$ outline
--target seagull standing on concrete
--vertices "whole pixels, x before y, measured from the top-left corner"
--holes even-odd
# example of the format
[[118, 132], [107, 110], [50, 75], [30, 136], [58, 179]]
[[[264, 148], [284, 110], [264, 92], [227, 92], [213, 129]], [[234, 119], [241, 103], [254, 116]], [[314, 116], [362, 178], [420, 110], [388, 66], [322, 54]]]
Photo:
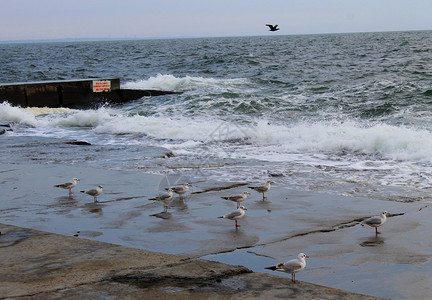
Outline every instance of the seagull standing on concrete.
[[241, 205], [238, 209], [230, 213], [223, 216], [217, 217], [220, 218], [224, 218], [232, 220], [235, 220], [235, 228], [240, 227], [238, 224], [237, 220], [244, 217], [245, 215], [246, 207], [242, 206]]
[[250, 193], [245, 191], [245, 192], [241, 193], [243, 194], [233, 196], [225, 197], [221, 197], [221, 198], [232, 201], [237, 203], [237, 208], [241, 207], [240, 206], [240, 202], [246, 200], [248, 194], [249, 196], [250, 194]]
[[365, 220], [361, 223], [362, 226], [367, 225], [371, 227], [375, 227], [376, 233], [376, 235], [380, 234], [380, 232], [378, 232], [378, 228], [386, 222], [388, 216], [390, 216], [390, 215], [387, 211], [383, 211], [380, 215], [376, 216], [374, 216]]
[[278, 27], [277, 23], [276, 25], [267, 24], [265, 25], [269, 27], [269, 31], [273, 31], [271, 32], [277, 31], [280, 29], [276, 27]]
[[101, 185], [97, 185], [99, 186], [95, 189], [85, 190], [79, 192], [84, 193], [85, 193], [89, 195], [94, 197], [94, 201], [95, 203], [99, 201], [97, 201], [97, 196], [98, 196], [102, 193], [103, 189], [103, 186]]
[[76, 178], [73, 178], [71, 182], [67, 182], [62, 184], [55, 185], [54, 187], [62, 188], [64, 189], [68, 189], [69, 191], [69, 195], [73, 194], [72, 193], [71, 189], [76, 186], [78, 181], [80, 180]]
[[264, 269], [268, 269], [274, 271], [279, 271], [289, 273], [291, 274], [291, 278], [292, 282], [296, 283], [295, 274], [298, 272], [302, 271], [306, 266], [306, 258], [310, 257], [303, 253], [299, 253], [296, 259], [293, 259], [283, 263], [279, 263], [275, 266], [267, 267]]
[[173, 188], [169, 188], [167, 193], [157, 196], [149, 200], [157, 200], [163, 202], [164, 208], [164, 212], [167, 212], [168, 206], [169, 201], [172, 199], [173, 195]]
[[265, 185], [261, 186], [250, 186], [248, 187], [258, 192], [263, 194], [263, 201], [266, 198], [265, 193], [266, 192], [270, 190], [272, 184], [276, 183], [272, 181], [267, 181]]
[[187, 183], [181, 186], [172, 188], [174, 193], [179, 194], [179, 197], [182, 198], [182, 195], [186, 193], [189, 189], [191, 186], [191, 184]]

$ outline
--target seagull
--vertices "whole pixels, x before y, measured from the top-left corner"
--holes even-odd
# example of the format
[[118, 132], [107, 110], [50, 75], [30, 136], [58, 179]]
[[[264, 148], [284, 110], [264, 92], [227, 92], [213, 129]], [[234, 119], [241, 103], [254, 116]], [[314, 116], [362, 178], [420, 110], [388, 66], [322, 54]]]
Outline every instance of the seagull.
[[265, 185], [263, 186], [250, 186], [248, 187], [258, 192], [263, 194], [263, 201], [266, 198], [265, 193], [266, 192], [270, 190], [272, 184], [276, 183], [272, 181], [267, 181]]
[[71, 182], [67, 182], [62, 184], [55, 185], [54, 187], [60, 187], [58, 188], [68, 189], [69, 191], [69, 195], [73, 194], [72, 193], [71, 189], [76, 186], [76, 185], [79, 180], [80, 179], [74, 178], [73, 178]]
[[187, 183], [182, 186], [172, 188], [174, 193], [179, 194], [180, 198], [181, 198], [181, 196], [187, 192], [191, 186], [189, 183]]
[[267, 24], [265, 25], [269, 27], [269, 31], [274, 31], [272, 32], [277, 31], [279, 30], [277, 23], [276, 25], [275, 25]]
[[99, 186], [95, 189], [85, 190], [79, 192], [84, 193], [85, 193], [89, 195], [94, 197], [94, 202], [98, 202], [97, 200], [97, 196], [98, 196], [102, 193], [103, 189], [103, 186], [101, 185], [97, 185]]
[[157, 196], [149, 200], [157, 200], [163, 202], [164, 206], [164, 212], [167, 212], [168, 206], [168, 202], [172, 199], [173, 195], [173, 188], [169, 188], [167, 193]]
[[241, 207], [240, 206], [240, 202], [246, 200], [248, 194], [249, 196], [250, 194], [250, 193], [245, 191], [245, 192], [241, 193], [243, 194], [233, 196], [225, 197], [220, 197], [227, 200], [231, 200], [232, 201], [237, 202], [237, 208]]
[[293, 259], [283, 263], [279, 263], [275, 266], [267, 267], [264, 269], [268, 269], [274, 271], [278, 271], [290, 273], [292, 282], [296, 283], [295, 274], [298, 272], [302, 271], [306, 266], [306, 262], [305, 258], [309, 258], [310, 257], [303, 253], [299, 253], [296, 259]]
[[217, 217], [220, 218], [224, 218], [232, 220], [235, 220], [235, 225], [236, 229], [241, 226], [239, 224], [238, 226], [237, 220], [244, 217], [245, 215], [246, 207], [242, 206], [241, 206], [236, 210], [223, 216]]
[[382, 211], [382, 212], [380, 215], [376, 216], [374, 216], [365, 220], [361, 223], [362, 226], [367, 225], [371, 227], [375, 227], [376, 233], [376, 235], [380, 234], [380, 232], [378, 232], [378, 228], [386, 222], [388, 216], [390, 216], [390, 214], [386, 211]]

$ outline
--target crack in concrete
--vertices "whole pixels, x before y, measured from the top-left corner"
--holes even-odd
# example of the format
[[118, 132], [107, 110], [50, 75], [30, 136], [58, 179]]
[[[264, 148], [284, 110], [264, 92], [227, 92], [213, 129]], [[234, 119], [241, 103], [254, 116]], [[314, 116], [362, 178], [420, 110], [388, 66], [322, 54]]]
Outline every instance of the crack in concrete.
[[[361, 217], [350, 221], [342, 222], [331, 227], [332, 228], [322, 229], [299, 233], [283, 238], [269, 242], [265, 243], [261, 243], [253, 245], [248, 245], [240, 247], [233, 249], [225, 250], [213, 253], [207, 254], [204, 256], [210, 255], [214, 255], [228, 253], [233, 252], [237, 250], [241, 250], [269, 245], [281, 242], [286, 241], [293, 238], [300, 237], [312, 234], [333, 232], [339, 230], [348, 228], [353, 227], [359, 224], [364, 220], [372, 216], [365, 217]], [[396, 213], [394, 214], [390, 214], [389, 217], [400, 216], [406, 213]], [[254, 254], [258, 256], [266, 256], [264, 255], [259, 255], [251, 251], [246, 251], [249, 253]]]
[[226, 190], [234, 188], [241, 186], [244, 186], [248, 184], [249, 183], [236, 183], [231, 185], [222, 187], [214, 187], [205, 189], [201, 191], [192, 192], [191, 194], [200, 194], [209, 192], [218, 191]]

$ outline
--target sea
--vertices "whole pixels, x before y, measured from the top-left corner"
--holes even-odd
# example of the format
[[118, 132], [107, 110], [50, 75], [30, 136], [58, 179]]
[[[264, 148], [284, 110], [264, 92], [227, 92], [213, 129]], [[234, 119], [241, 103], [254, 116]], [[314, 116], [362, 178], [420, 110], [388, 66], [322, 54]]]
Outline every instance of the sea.
[[[28, 162], [44, 165], [96, 166], [101, 169], [141, 171], [152, 174], [177, 176], [178, 184], [186, 178], [190, 181], [264, 182], [270, 178], [280, 187], [286, 186], [301, 193], [318, 192], [328, 195], [367, 198], [378, 203], [429, 203], [432, 199], [432, 31], [295, 35], [276, 35], [235, 37], [20, 43], [0, 43], [0, 83], [99, 78], [120, 78], [122, 88], [173, 91], [179, 93], [143, 98], [122, 104], [111, 105], [107, 103], [93, 109], [43, 108], [25, 108], [13, 106], [5, 99], [0, 99], [0, 123], [11, 123], [12, 130], [6, 136], [28, 141], [30, 150], [10, 151], [0, 156], [0, 162], [10, 164]], [[97, 155], [84, 155], [79, 151], [67, 151], [46, 140], [84, 141], [99, 147]], [[143, 159], [143, 152], [156, 148], [165, 149], [170, 154], [168, 159]]]

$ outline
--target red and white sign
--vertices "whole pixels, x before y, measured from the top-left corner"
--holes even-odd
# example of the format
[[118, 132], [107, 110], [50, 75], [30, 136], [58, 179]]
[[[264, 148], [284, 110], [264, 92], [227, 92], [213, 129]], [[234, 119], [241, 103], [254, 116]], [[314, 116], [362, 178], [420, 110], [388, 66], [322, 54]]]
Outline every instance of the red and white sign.
[[109, 80], [96, 80], [94, 81], [93, 82], [93, 91], [94, 93], [103, 92], [110, 92], [111, 90], [111, 81]]

